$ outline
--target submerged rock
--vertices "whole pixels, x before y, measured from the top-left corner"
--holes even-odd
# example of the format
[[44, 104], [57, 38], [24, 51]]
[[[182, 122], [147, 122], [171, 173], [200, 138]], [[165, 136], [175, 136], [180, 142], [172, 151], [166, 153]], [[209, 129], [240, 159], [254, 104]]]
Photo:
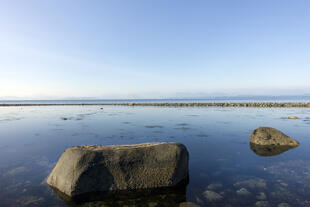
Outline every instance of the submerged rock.
[[270, 207], [270, 205], [268, 201], [257, 201], [255, 204], [256, 207]]
[[262, 145], [267, 145], [286, 146], [291, 146], [295, 147], [299, 145], [299, 143], [294, 139], [289, 137], [280, 131], [276, 129], [269, 127], [259, 127], [252, 132], [250, 136], [250, 142], [251, 144]]
[[206, 199], [210, 202], [214, 202], [219, 201], [223, 199], [223, 198], [224, 197], [219, 194], [213, 191], [207, 190], [203, 193], [203, 194]]
[[106, 146], [80, 146], [69, 148], [63, 153], [55, 167], [52, 171], [47, 180], [48, 184], [69, 196], [75, 196], [87, 193], [95, 192], [144, 189], [166, 187], [172, 187], [177, 185], [188, 178], [188, 152], [185, 146], [179, 143], [143, 143], [145, 144]]
[[267, 198], [266, 194], [263, 192], [261, 192], [255, 197], [259, 200], [266, 200]]
[[207, 188], [209, 190], [217, 190], [223, 188], [223, 187], [222, 183], [212, 183], [208, 185]]
[[22, 197], [15, 202], [19, 205], [17, 206], [38, 206], [42, 205], [43, 201], [44, 203], [44, 198], [35, 196], [24, 196]]
[[236, 193], [237, 195], [242, 196], [248, 196], [252, 194], [245, 188], [242, 188], [236, 191]]
[[26, 167], [22, 166], [20, 167], [18, 167], [10, 170], [3, 174], [5, 175], [2, 176], [14, 176], [22, 174], [28, 171], [28, 169]]
[[289, 207], [291, 206], [287, 203], [282, 203], [278, 204], [278, 207]]
[[179, 207], [200, 207], [200, 206], [194, 203], [190, 202], [183, 202], [181, 203], [180, 203]]
[[267, 187], [266, 181], [264, 179], [258, 178], [252, 178], [250, 179], [236, 182], [234, 185], [234, 186], [239, 188], [240, 187], [252, 189], [266, 189]]

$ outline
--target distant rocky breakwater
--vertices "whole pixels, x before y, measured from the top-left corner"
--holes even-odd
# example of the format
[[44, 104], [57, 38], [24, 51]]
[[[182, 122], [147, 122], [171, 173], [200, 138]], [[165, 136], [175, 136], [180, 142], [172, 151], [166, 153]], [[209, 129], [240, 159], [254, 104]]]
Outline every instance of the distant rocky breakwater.
[[247, 103], [135, 103], [121, 104], [117, 104], [115, 105], [120, 105], [139, 106], [162, 106], [181, 107], [305, 107], [310, 108], [310, 103], [293, 103], [285, 102], [287, 103], [275, 102], [271, 103], [271, 102], [251, 102]]
[[102, 106], [147, 106], [170, 107], [248, 107], [269, 108], [273, 107], [286, 108], [310, 108], [310, 102], [255, 102], [233, 103], [228, 103], [230, 102], [222, 103], [199, 103], [195, 102], [197, 103], [67, 103], [61, 104], [63, 103], [52, 104], [48, 103], [44, 104], [39, 103], [37, 104], [22, 104], [0, 104], [0, 107], [19, 106], [91, 106], [95, 105]]

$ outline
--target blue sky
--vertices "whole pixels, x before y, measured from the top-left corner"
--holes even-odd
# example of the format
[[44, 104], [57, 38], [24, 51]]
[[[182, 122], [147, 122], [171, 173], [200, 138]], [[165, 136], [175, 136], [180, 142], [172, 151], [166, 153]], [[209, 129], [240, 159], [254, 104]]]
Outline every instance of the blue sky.
[[195, 1], [151, 0], [102, 0], [94, 1], [20, 0], [0, 1], [0, 98], [52, 99], [89, 97], [96, 98], [185, 98], [224, 95], [293, 95], [310, 94], [310, 0], [229, 0]]

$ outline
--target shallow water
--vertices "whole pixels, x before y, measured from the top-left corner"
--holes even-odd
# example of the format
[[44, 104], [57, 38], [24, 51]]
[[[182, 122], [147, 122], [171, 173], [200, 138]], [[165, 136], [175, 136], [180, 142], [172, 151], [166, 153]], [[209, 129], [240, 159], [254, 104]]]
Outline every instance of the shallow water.
[[306, 96], [246, 96], [222, 97], [205, 98], [199, 99], [94, 99], [86, 100], [88, 99], [74, 100], [0, 100], [0, 104], [91, 104], [126, 103], [215, 103], [213, 102], [220, 103], [233, 103], [256, 102], [310, 102], [310, 96], [304, 95]]
[[[310, 145], [310, 109], [304, 108], [248, 108], [192, 107], [181, 108], [165, 107], [89, 106], [42, 106], [40, 107], [0, 107], [0, 199], [1, 207], [12, 206], [123, 206], [178, 206], [183, 202], [192, 202], [199, 206], [266, 206], [268, 201], [269, 206], [276, 206], [281, 203], [286, 203], [293, 207], [304, 206], [310, 206], [310, 156], [308, 152]], [[62, 153], [66, 148], [77, 145], [97, 145], [130, 144], [159, 141], [180, 142], [186, 145], [190, 155], [189, 183], [185, 189], [174, 192], [141, 193], [129, 198], [125, 196], [117, 196], [76, 203], [62, 200], [44, 181]], [[249, 144], [249, 138], [251, 131], [260, 126], [268, 126], [276, 128], [299, 141], [300, 146], [277, 155], [271, 156], [260, 156], [252, 151]], [[298, 120], [288, 120], [287, 116], [299, 116]]]

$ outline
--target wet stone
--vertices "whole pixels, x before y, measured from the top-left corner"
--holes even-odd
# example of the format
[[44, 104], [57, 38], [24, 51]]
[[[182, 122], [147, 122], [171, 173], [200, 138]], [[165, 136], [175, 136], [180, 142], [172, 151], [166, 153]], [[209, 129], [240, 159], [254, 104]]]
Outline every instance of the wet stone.
[[270, 193], [270, 199], [280, 202], [284, 202], [296, 200], [297, 197], [299, 197], [295, 194], [289, 191], [284, 189], [284, 188], [280, 189], [277, 189], [277, 191]]
[[4, 172], [4, 176], [15, 176], [19, 174], [21, 174], [27, 171], [27, 168], [22, 166], [23, 167], [18, 167], [10, 170], [5, 173]]
[[47, 179], [47, 183], [52, 187], [57, 189], [68, 196], [72, 197], [93, 192], [116, 191], [126, 190], [149, 189], [164, 187], [173, 187], [178, 185], [187, 180], [188, 174], [188, 152], [185, 146], [179, 143], [172, 143], [162, 142], [160, 143], [147, 143], [131, 145], [97, 146], [93, 146], [87, 145], [68, 148], [62, 155]]
[[256, 207], [270, 207], [270, 205], [268, 201], [257, 201], [255, 204]]
[[179, 207], [200, 207], [200, 206], [194, 203], [190, 202], [183, 202], [181, 203], [180, 203]]
[[200, 198], [196, 196], [195, 201], [200, 204], [204, 203], [203, 202]]
[[37, 206], [41, 205], [44, 200], [44, 198], [35, 196], [28, 196], [26, 197], [22, 197], [21, 199], [17, 200], [18, 207], [19, 206]]
[[223, 185], [220, 183], [212, 183], [208, 185], [207, 188], [209, 190], [217, 190], [223, 188]]
[[223, 199], [223, 198], [224, 197], [219, 194], [213, 191], [207, 190], [203, 193], [203, 194], [207, 201], [208, 200], [210, 202], [215, 202], [219, 201]]
[[240, 187], [254, 189], [266, 189], [267, 187], [266, 181], [264, 179], [258, 178], [252, 178], [254, 179], [250, 179], [236, 182], [234, 185], [236, 187]]
[[[274, 191], [269, 194], [271, 199], [272, 199], [279, 203], [286, 202], [295, 202], [301, 203], [300, 206], [307, 206], [303, 201], [309, 197], [310, 187], [309, 182], [310, 184], [310, 162], [303, 160], [291, 160], [289, 161], [284, 161], [276, 163], [267, 167], [267, 172], [274, 177], [272, 178], [277, 179], [274, 187]], [[294, 188], [297, 184], [299, 187]]]
[[147, 205], [150, 207], [156, 207], [158, 204], [156, 202], [152, 202]]
[[266, 200], [266, 198], [267, 198], [265, 193], [263, 192], [261, 192], [255, 197], [259, 200]]
[[274, 128], [268, 127], [259, 127], [252, 132], [250, 136], [250, 143], [258, 145], [267, 145], [286, 146], [290, 146], [295, 147], [299, 145], [299, 142], [292, 138], [286, 135], [280, 131]]
[[279, 203], [277, 207], [289, 207], [291, 206], [287, 203], [280, 203], [280, 205]]
[[249, 196], [251, 194], [246, 188], [242, 188], [236, 191], [236, 193], [237, 195], [242, 196]]
[[284, 187], [287, 187], [289, 185], [287, 183], [281, 182], [280, 181], [280, 185]]

